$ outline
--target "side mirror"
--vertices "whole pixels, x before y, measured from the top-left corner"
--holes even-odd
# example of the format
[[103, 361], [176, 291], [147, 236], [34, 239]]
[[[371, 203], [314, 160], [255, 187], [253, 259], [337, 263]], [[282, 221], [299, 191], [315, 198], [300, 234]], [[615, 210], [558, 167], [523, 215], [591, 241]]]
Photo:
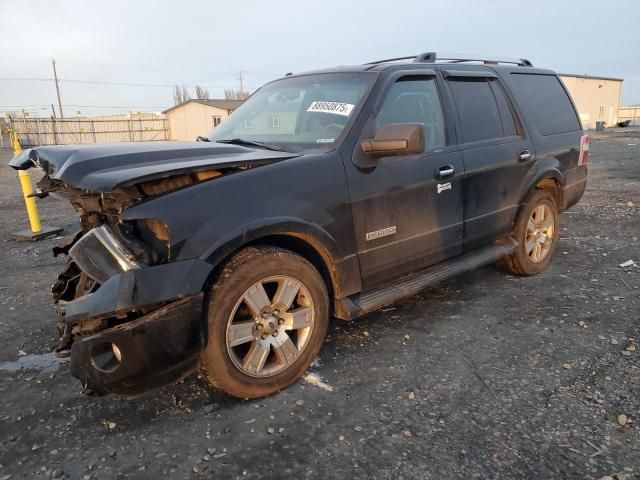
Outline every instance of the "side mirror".
[[423, 124], [419, 123], [403, 123], [401, 124], [389, 124], [381, 126], [373, 139], [365, 140], [361, 142], [361, 146], [364, 152], [372, 156], [379, 157], [418, 154], [424, 152], [424, 131]]

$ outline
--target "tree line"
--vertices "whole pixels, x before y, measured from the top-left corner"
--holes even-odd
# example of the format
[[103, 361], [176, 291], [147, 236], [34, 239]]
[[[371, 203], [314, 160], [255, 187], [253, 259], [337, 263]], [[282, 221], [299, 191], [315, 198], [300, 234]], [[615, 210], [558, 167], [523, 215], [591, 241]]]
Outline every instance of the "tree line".
[[[207, 88], [197, 85], [195, 87], [195, 97], [192, 97], [187, 87], [184, 86], [174, 85], [173, 90], [173, 97], [174, 105], [178, 105], [187, 101], [193, 98], [201, 100], [206, 100], [210, 99], [210, 94]], [[249, 92], [239, 89], [232, 89], [224, 89], [224, 99], [231, 100], [245, 100], [250, 94]]]

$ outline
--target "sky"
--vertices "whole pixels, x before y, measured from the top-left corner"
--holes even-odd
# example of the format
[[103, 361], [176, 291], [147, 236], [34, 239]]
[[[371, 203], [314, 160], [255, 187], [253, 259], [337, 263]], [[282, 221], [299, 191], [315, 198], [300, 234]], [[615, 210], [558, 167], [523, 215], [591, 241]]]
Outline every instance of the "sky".
[[640, 104], [640, 52], [637, 29], [640, 12], [640, 0], [619, 0], [611, 3], [600, 0], [422, 0], [364, 1], [332, 0], [208, 1], [176, 0], [87, 2], [71, 0], [0, 0], [0, 114], [25, 108], [31, 115], [51, 116], [51, 104], [57, 104], [51, 61], [56, 58], [64, 114], [68, 116], [140, 111], [158, 112], [173, 105], [171, 84], [185, 85], [192, 92], [196, 84], [208, 87], [211, 97], [222, 98], [225, 88], [238, 88], [240, 72], [249, 91], [286, 73], [350, 64], [429, 51], [528, 58], [534, 65], [566, 73], [624, 78], [622, 104]]

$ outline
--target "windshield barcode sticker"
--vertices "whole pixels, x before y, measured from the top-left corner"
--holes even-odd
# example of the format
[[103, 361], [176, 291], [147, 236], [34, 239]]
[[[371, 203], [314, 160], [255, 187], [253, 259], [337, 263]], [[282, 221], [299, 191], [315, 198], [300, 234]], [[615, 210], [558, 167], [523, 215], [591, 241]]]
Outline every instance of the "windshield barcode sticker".
[[338, 102], [319, 101], [315, 101], [308, 107], [307, 112], [317, 112], [335, 114], [343, 116], [349, 116], [355, 105], [346, 103]]

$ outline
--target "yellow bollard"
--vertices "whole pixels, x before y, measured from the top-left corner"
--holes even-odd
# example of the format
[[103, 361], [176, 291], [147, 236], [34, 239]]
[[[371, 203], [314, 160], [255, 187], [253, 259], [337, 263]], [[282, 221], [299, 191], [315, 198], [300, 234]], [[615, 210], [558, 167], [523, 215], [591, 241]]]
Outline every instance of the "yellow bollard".
[[10, 127], [8, 130], [11, 146], [13, 150], [15, 155], [19, 154], [22, 150], [21, 144], [18, 136]]
[[39, 233], [42, 229], [35, 199], [34, 197], [29, 197], [33, 192], [30, 175], [28, 171], [19, 169], [18, 174], [23, 193], [32, 233]]
[[[18, 174], [25, 202], [32, 233], [39, 233], [42, 228], [36, 204], [34, 197], [29, 197], [33, 192], [30, 175], [28, 171], [24, 170], [19, 170]], [[18, 155], [22, 150], [18, 135], [13, 131], [9, 130], [12, 148], [14, 152], [14, 155]]]
[[[28, 171], [19, 169], [18, 174], [25, 202], [31, 229], [31, 233], [27, 230], [15, 233], [14, 236], [17, 240], [38, 240], [49, 236], [58, 234], [63, 229], [56, 227], [43, 227], [41, 224], [35, 198], [30, 196], [33, 192], [31, 181], [31, 177]], [[22, 150], [20, 142], [16, 133], [10, 130], [9, 133], [13, 150], [15, 155], [19, 154]]]

